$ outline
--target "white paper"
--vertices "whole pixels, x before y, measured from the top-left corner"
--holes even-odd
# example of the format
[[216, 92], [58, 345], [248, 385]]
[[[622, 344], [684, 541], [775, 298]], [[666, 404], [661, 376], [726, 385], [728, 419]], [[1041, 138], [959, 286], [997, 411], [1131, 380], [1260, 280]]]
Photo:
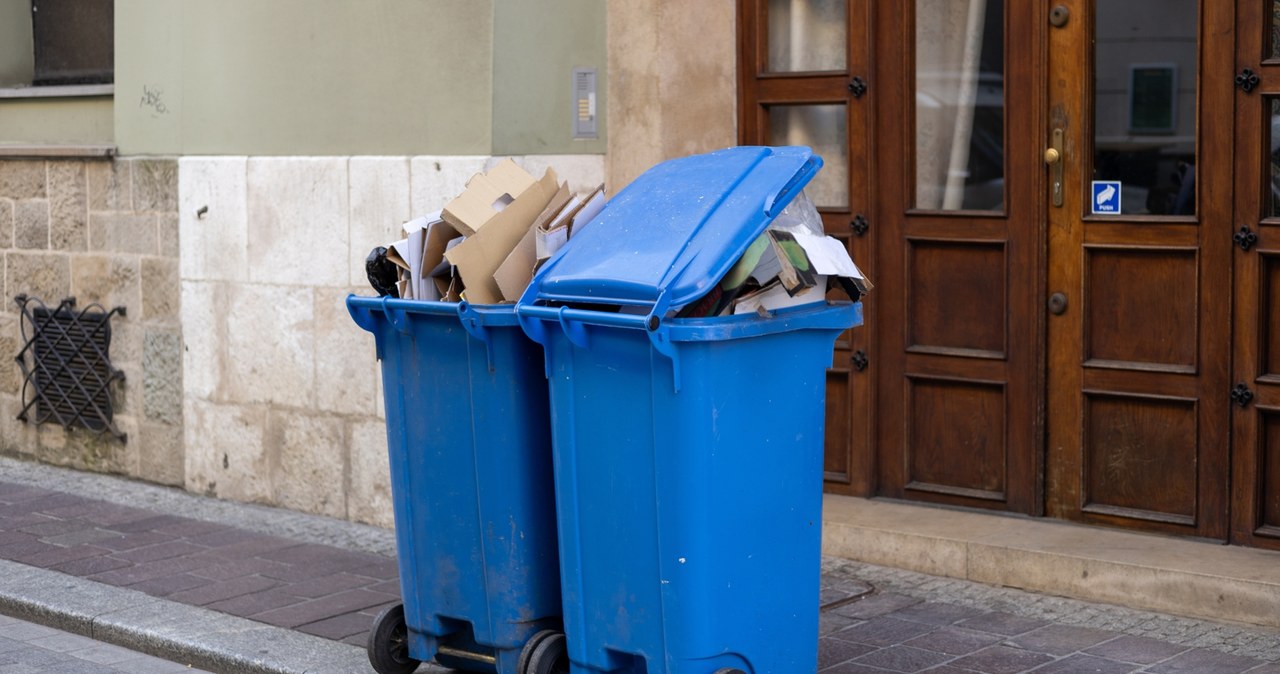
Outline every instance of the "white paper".
[[803, 232], [791, 232], [796, 240], [805, 251], [816, 273], [824, 275], [832, 275], [859, 279], [864, 278], [849, 255], [843, 243], [829, 236], [817, 236]]

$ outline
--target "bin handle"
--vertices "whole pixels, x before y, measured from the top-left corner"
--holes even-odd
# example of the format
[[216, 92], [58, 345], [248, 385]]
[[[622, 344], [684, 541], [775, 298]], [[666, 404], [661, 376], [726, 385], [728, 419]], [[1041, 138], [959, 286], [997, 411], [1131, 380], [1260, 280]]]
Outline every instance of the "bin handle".
[[474, 338], [484, 343], [486, 352], [487, 367], [490, 373], [495, 371], [491, 338], [487, 327], [483, 325], [480, 315], [467, 301], [458, 302], [457, 309], [459, 319], [464, 329]]
[[391, 296], [385, 296], [381, 298], [382, 310], [388, 319], [399, 332], [406, 335], [410, 334], [409, 321], [407, 313], [400, 309], [395, 308], [388, 303], [393, 299]]
[[577, 347], [587, 349], [589, 344], [588, 334], [582, 322], [572, 320], [571, 315], [567, 317], [566, 312], [574, 311], [566, 307], [559, 307], [557, 311], [557, 319], [568, 340]]
[[670, 304], [670, 296], [665, 288], [659, 295], [645, 321], [646, 332], [653, 348], [670, 359], [672, 364], [674, 393], [679, 393], [681, 386], [681, 376], [679, 354], [670, 337], [670, 328], [663, 319]]
[[377, 322], [373, 319], [372, 309], [366, 306], [360, 305], [353, 301], [359, 297], [349, 293], [346, 305], [351, 317], [358, 327], [373, 334], [375, 338], [375, 356], [380, 362], [383, 358], [382, 337], [377, 330]]

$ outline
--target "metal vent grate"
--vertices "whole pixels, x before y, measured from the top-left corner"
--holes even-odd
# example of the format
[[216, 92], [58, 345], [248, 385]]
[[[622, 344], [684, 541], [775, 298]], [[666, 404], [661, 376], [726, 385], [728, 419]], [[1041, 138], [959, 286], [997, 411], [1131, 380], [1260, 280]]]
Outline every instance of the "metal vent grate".
[[107, 311], [97, 303], [76, 312], [74, 298], [66, 298], [52, 311], [39, 299], [20, 294], [14, 299], [20, 308], [23, 345], [15, 359], [22, 372], [22, 407], [17, 418], [37, 425], [52, 421], [68, 429], [74, 426], [111, 434], [125, 442], [127, 436], [114, 425], [111, 385], [115, 380], [124, 380], [125, 374], [112, 366], [108, 356], [111, 338], [110, 318], [116, 314], [125, 315], [124, 306]]

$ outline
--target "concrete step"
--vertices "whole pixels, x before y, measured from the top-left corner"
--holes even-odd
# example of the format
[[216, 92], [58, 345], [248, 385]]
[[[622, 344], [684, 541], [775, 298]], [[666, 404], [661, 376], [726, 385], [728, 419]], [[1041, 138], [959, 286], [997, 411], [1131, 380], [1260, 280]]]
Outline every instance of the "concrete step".
[[915, 504], [827, 495], [824, 502], [823, 554], [879, 565], [994, 585], [1186, 616], [1280, 628], [1280, 553], [1178, 538], [1093, 527], [1059, 521], [942, 508]]

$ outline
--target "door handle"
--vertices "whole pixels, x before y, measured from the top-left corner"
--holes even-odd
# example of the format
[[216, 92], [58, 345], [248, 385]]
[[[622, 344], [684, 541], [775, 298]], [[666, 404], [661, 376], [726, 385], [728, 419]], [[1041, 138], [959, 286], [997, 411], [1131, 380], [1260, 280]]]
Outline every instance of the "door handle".
[[1063, 207], [1063, 166], [1064, 162], [1063, 151], [1063, 129], [1056, 128], [1052, 130], [1051, 146], [1044, 153], [1044, 160], [1050, 171], [1051, 204], [1055, 207]]

